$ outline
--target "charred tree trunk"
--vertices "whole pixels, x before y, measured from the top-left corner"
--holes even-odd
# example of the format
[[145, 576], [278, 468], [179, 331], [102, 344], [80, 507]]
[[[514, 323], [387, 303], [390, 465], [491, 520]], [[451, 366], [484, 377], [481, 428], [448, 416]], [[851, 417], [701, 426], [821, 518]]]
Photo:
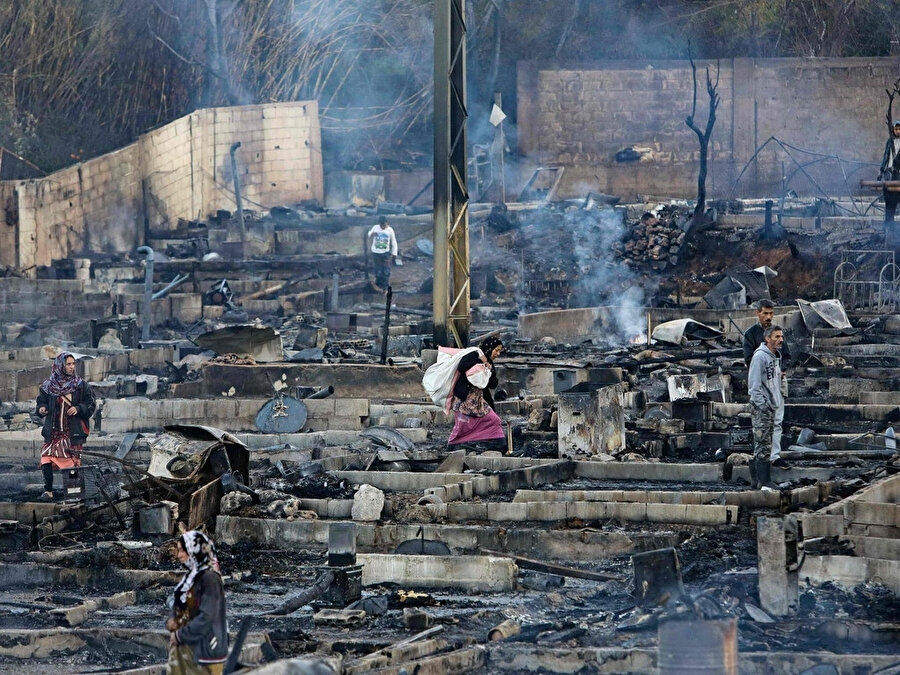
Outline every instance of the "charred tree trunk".
[[205, 77], [205, 96], [207, 105], [213, 105], [216, 94], [216, 80], [220, 81], [222, 89], [229, 105], [236, 105], [241, 102], [239, 93], [233, 84], [224, 49], [221, 25], [221, 10], [219, 0], [204, 0], [208, 24], [208, 30], [206, 44], [206, 66], [208, 73], [214, 77]]
[[693, 79], [693, 92], [692, 113], [685, 119], [686, 124], [698, 137], [700, 152], [697, 202], [693, 214], [692, 220], [694, 225], [699, 223], [705, 211], [706, 187], [706, 182], [708, 166], [708, 154], [709, 142], [716, 120], [716, 111], [720, 101], [717, 91], [719, 79], [719, 69], [717, 63], [716, 79], [713, 83], [708, 66], [706, 70], [706, 87], [709, 99], [708, 119], [704, 130], [699, 129], [695, 121], [697, 102], [697, 79], [696, 66], [691, 55], [689, 55]]
[[899, 92], [900, 94], [900, 77], [898, 80], [894, 82], [892, 90], [885, 89], [888, 99], [888, 104], [886, 116], [886, 123], [888, 127], [889, 138], [892, 132], [894, 116], [893, 118], [892, 106], [894, 99]]
[[564, 27], [556, 47], [555, 54], [555, 58], [560, 58], [567, 40], [571, 32], [575, 25], [581, 10], [582, 0], [574, 0], [572, 11]]

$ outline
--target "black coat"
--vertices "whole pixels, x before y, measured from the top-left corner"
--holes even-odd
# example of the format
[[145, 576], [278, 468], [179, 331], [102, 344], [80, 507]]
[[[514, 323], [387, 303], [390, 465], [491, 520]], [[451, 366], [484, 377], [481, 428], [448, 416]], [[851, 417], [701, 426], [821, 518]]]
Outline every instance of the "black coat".
[[[72, 403], [79, 411], [69, 419], [70, 441], [72, 445], [83, 445], [88, 437], [90, 419], [96, 408], [96, 400], [90, 385], [84, 380], [81, 385], [71, 393]], [[54, 423], [59, 413], [58, 397], [49, 394], [41, 388], [37, 397], [36, 408], [39, 412], [42, 407], [47, 409], [47, 414], [42, 416], [44, 419], [42, 431], [42, 435], [45, 440], [51, 441]]]
[[198, 602], [196, 614], [182, 627], [176, 633], [177, 641], [190, 647], [197, 663], [215, 663], [224, 661], [228, 654], [228, 637], [226, 617], [226, 605], [223, 584], [220, 575], [212, 570], [205, 570], [196, 577], [192, 590]]
[[[469, 393], [473, 385], [469, 382], [466, 376], [466, 371], [478, 364], [481, 360], [480, 352], [472, 352], [463, 357], [458, 364], [457, 371], [460, 374], [454, 386], [453, 395], [461, 400], [465, 400]], [[484, 399], [491, 409], [495, 408], [491, 390], [498, 386], [498, 379], [492, 363], [489, 359], [488, 362], [492, 368], [491, 374], [487, 387], [482, 390]]]
[[[754, 352], [764, 341], [764, 334], [765, 330], [762, 325], [757, 322], [744, 333], [742, 344], [743, 354], [745, 364], [749, 367]], [[785, 365], [791, 362], [791, 354], [786, 340], [785, 340], [780, 351], [780, 357]]]

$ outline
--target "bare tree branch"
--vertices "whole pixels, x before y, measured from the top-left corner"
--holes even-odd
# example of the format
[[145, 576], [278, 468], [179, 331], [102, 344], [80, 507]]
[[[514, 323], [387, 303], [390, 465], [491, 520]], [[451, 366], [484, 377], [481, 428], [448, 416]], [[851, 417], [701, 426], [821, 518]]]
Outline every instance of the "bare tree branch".
[[153, 30], [148, 20], [147, 25], [150, 33], [154, 39], [162, 44], [170, 53], [183, 62], [189, 65], [195, 66], [198, 65], [202, 65], [195, 61], [186, 57], [181, 54]]
[[698, 136], [699, 146], [698, 194], [692, 220], [697, 225], [705, 210], [706, 188], [706, 182], [708, 167], [708, 153], [709, 143], [716, 119], [716, 111], [720, 102], [720, 98], [717, 92], [720, 70], [717, 62], [716, 78], [714, 83], [711, 77], [709, 67], [706, 68], [706, 87], [709, 99], [708, 116], [705, 128], [702, 132], [695, 122], [697, 102], [697, 80], [696, 67], [689, 48], [689, 58], [692, 72], [693, 86], [693, 96], [691, 113], [684, 122]]

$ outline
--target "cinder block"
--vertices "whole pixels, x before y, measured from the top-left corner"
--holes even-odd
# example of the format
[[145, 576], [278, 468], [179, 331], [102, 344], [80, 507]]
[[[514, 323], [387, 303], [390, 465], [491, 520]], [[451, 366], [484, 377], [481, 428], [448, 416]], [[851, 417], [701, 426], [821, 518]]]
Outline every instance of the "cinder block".
[[647, 512], [652, 504], [632, 503], [619, 503], [613, 502], [608, 504], [609, 510], [609, 517], [625, 521], [630, 521], [639, 522], [647, 520]]
[[236, 417], [241, 420], [246, 421], [254, 421], [259, 411], [266, 402], [265, 400], [253, 399], [236, 399]]
[[519, 503], [490, 502], [487, 504], [488, 510], [488, 519], [492, 521], [523, 521], [527, 520], [527, 504]]
[[350, 518], [353, 503], [352, 499], [345, 500], [335, 499], [327, 499], [327, 507], [326, 511], [329, 518]]
[[446, 496], [444, 500], [446, 502], [457, 501], [462, 498], [462, 492], [459, 484], [452, 483], [444, 486]]
[[327, 428], [330, 430], [361, 430], [363, 427], [361, 418], [357, 417], [344, 417], [334, 416], [325, 420], [327, 423]]
[[592, 520], [605, 519], [609, 518], [612, 510], [610, 504], [606, 502], [571, 502], [566, 504], [567, 510], [567, 517], [571, 519], [575, 518], [583, 520]]
[[488, 503], [478, 503], [452, 502], [447, 504], [447, 518], [454, 521], [477, 520], [488, 520]]
[[565, 520], [567, 517], [567, 504], [564, 502], [556, 502], [549, 501], [545, 502], [529, 502], [525, 503], [526, 508], [527, 520], [532, 521], [554, 521]]
[[646, 505], [646, 516], [649, 521], [654, 522], [662, 522], [683, 523], [686, 519], [686, 505], [680, 504], [654, 504], [650, 503]]
[[336, 416], [349, 417], [369, 417], [369, 399], [344, 399], [340, 398], [335, 400], [334, 410]]
[[324, 418], [315, 418], [317, 419], [308, 418], [304, 426], [304, 430], [316, 432], [323, 432], [329, 430], [329, 420]]
[[474, 494], [474, 486], [472, 480], [470, 480], [460, 482], [459, 484], [462, 495], [462, 499], [468, 500], [473, 498]]
[[132, 403], [126, 400], [120, 399], [105, 399], [103, 413], [104, 424], [109, 419], [127, 419], [133, 416], [135, 412], [132, 407]]
[[335, 403], [336, 399], [330, 398], [325, 399], [305, 399], [303, 402], [307, 409], [309, 418], [321, 418], [335, 415]]
[[474, 495], [483, 496], [490, 494], [490, 482], [488, 476], [478, 476], [472, 479]]

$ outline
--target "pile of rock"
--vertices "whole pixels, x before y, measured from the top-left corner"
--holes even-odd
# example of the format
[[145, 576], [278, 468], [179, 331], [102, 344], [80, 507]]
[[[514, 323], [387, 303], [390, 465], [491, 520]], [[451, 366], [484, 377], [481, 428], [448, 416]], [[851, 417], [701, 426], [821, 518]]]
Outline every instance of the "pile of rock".
[[654, 224], [637, 223], [633, 228], [629, 236], [619, 247], [619, 253], [626, 263], [651, 263], [676, 264], [678, 260], [678, 254], [685, 239], [685, 233], [676, 224], [665, 221], [659, 221]]

